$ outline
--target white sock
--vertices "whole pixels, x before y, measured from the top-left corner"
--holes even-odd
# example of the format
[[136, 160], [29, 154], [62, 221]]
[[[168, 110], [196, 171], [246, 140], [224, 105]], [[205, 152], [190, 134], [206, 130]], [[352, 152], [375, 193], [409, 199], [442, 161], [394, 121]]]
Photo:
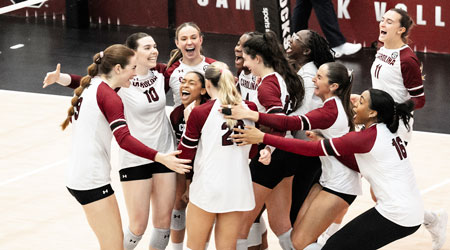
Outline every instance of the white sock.
[[236, 246], [236, 250], [247, 250], [248, 248], [248, 246], [247, 239], [238, 239], [237, 242]]
[[292, 228], [286, 232], [278, 236], [279, 242], [280, 245], [283, 250], [289, 250], [294, 249], [293, 244], [292, 246], [291, 236], [290, 238], [291, 234]]
[[209, 244], [209, 240], [208, 242], [206, 242], [205, 246], [205, 250], [208, 249]]
[[175, 250], [183, 250], [183, 242], [179, 243], [173, 243], [172, 241], [171, 246], [172, 244], [172, 249]]
[[424, 213], [424, 220], [423, 224], [426, 225], [433, 224], [436, 219], [437, 216], [436, 215], [434, 212], [427, 210], [425, 210]]
[[132, 250], [136, 247], [140, 240], [141, 240], [142, 236], [138, 236], [134, 234], [130, 231], [129, 227], [126, 227], [124, 230], [124, 242], [123, 242], [125, 250]]

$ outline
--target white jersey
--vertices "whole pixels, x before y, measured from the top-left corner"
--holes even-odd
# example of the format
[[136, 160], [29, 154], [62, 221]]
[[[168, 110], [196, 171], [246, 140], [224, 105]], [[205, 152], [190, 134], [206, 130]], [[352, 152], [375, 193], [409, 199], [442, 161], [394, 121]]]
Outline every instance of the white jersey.
[[[323, 101], [319, 97], [314, 94], [315, 86], [312, 80], [315, 76], [318, 69], [313, 62], [308, 62], [300, 68], [297, 73], [303, 80], [304, 84], [305, 94], [303, 99], [302, 104], [299, 108], [290, 114], [288, 116], [293, 116], [305, 114], [315, 109], [319, 108], [323, 106]], [[302, 139], [307, 139], [307, 136], [305, 135], [305, 131], [295, 131], [293, 134], [295, 138]]]
[[72, 149], [70, 158], [70, 162], [67, 174], [67, 187], [76, 190], [87, 190], [97, 188], [106, 185], [110, 183], [110, 152], [112, 135], [114, 134], [120, 146], [134, 153], [153, 160], [157, 152], [145, 146], [130, 135], [123, 112], [123, 105], [121, 100], [117, 93], [113, 90], [99, 77], [95, 77], [91, 79], [90, 85], [82, 93], [75, 108], [75, 113], [72, 117], [73, 131]]
[[424, 211], [420, 191], [417, 186], [412, 166], [409, 161], [407, 152], [404, 143], [397, 133], [391, 133], [385, 124], [375, 124], [359, 132], [351, 132], [341, 137], [310, 142], [299, 140], [292, 141], [288, 143], [282, 137], [281, 139], [271, 135], [265, 135], [264, 139], [264, 143], [272, 145], [284, 150], [307, 156], [321, 156], [325, 155], [339, 157], [350, 156], [354, 156], [359, 167], [363, 177], [367, 179], [370, 184], [377, 199], [375, 209], [385, 218], [401, 226], [410, 227], [421, 225], [423, 223]]
[[[164, 75], [156, 70], [149, 70], [146, 76], [137, 76], [131, 80], [131, 84], [129, 88], [121, 88], [118, 93], [124, 104], [124, 111], [130, 132], [139, 140], [147, 146], [163, 153], [172, 152], [175, 148], [175, 140], [168, 117], [167, 117], [165, 108], [166, 102]], [[119, 159], [120, 159], [120, 169], [138, 166], [150, 163], [153, 161], [133, 155], [126, 150], [120, 149]]]
[[165, 74], [166, 79], [169, 81], [169, 86], [173, 93], [174, 107], [181, 105], [181, 100], [179, 91], [182, 79], [184, 78], [185, 74], [191, 71], [195, 71], [200, 73], [204, 75], [206, 69], [214, 60], [210, 58], [204, 57], [203, 58], [202, 62], [194, 66], [191, 66], [183, 63], [181, 59], [171, 65], [167, 70]]
[[[402, 103], [412, 98], [419, 100], [424, 103], [424, 90], [423, 86], [419, 60], [409, 46], [405, 45], [397, 49], [387, 49], [383, 46], [378, 50], [371, 68], [372, 87], [376, 89], [384, 90], [393, 97], [394, 101], [398, 103]], [[398, 132], [404, 141], [410, 142], [412, 131], [413, 119], [411, 119], [409, 124], [411, 129], [408, 133], [407, 129], [401, 121]]]
[[[251, 145], [237, 146], [229, 136], [234, 132], [226, 125], [226, 121], [221, 113], [217, 111], [221, 105], [220, 100], [211, 100], [193, 109], [191, 113], [179, 146], [182, 151], [180, 158], [193, 159], [195, 155], [193, 180], [190, 186], [189, 197], [191, 202], [205, 211], [212, 213], [223, 213], [235, 211], [249, 211], [253, 209], [255, 205], [251, 176], [248, 162]], [[236, 126], [242, 128], [246, 125], [254, 126], [253, 122], [246, 120], [240, 120]], [[257, 110], [253, 103], [244, 104], [244, 108], [253, 105], [252, 109]]]
[[[348, 168], [346, 166], [333, 156], [319, 156], [322, 164], [322, 174], [319, 181], [322, 186], [342, 193], [354, 195], [362, 195], [362, 190], [361, 177], [359, 173]], [[325, 129], [321, 129], [320, 131], [325, 138], [333, 138], [342, 136], [349, 132], [350, 128], [348, 124], [348, 119], [341, 101], [339, 97], [334, 96], [324, 101], [324, 106], [329, 102], [334, 102], [334, 108], [336, 109], [337, 115], [333, 124], [329, 127]]]
[[239, 87], [242, 98], [244, 100], [250, 101], [256, 103], [257, 99], [257, 91], [259, 84], [259, 82], [257, 82], [257, 77], [252, 74], [251, 73], [247, 74], [242, 70], [239, 76], [238, 82], [237, 83]]

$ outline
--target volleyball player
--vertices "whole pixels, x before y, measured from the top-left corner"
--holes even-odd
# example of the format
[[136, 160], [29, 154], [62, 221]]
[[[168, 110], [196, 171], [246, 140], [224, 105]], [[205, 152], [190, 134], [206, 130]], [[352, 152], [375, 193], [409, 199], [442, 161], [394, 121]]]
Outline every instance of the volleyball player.
[[[238, 241], [237, 249], [246, 249], [248, 234], [252, 224], [265, 203], [267, 209], [269, 222], [283, 249], [290, 249], [292, 245], [290, 239], [291, 224], [289, 218], [292, 178], [293, 173], [291, 164], [286, 163], [291, 155], [280, 150], [262, 145], [258, 156], [252, 159], [250, 164], [256, 203], [255, 209], [245, 214]], [[261, 112], [273, 113], [284, 115], [290, 110], [297, 110], [303, 98], [304, 91], [301, 79], [295, 73], [286, 60], [285, 54], [273, 31], [262, 34], [258, 34], [248, 39], [244, 44], [244, 66], [248, 68], [254, 76], [261, 77], [261, 82], [258, 87], [256, 103], [258, 108]], [[284, 134], [284, 132], [272, 131], [272, 133]]]
[[[171, 124], [176, 136], [178, 145], [185, 130], [186, 122], [190, 112], [186, 109], [190, 109], [206, 102], [210, 98], [206, 92], [205, 83], [205, 79], [203, 74], [195, 71], [191, 71], [186, 73], [180, 85], [180, 97], [182, 104], [174, 108], [170, 115]], [[172, 248], [175, 250], [182, 250], [185, 233], [185, 212], [188, 200], [189, 200], [189, 188], [192, 178], [192, 173], [185, 175], [177, 175], [177, 184], [175, 204], [173, 212], [173, 217], [171, 226]]]
[[[205, 73], [206, 83], [206, 89], [212, 100], [193, 109], [188, 119], [185, 132], [182, 137], [179, 147], [183, 151], [179, 158], [188, 159], [195, 159], [194, 166], [195, 170], [189, 193], [189, 202], [187, 212], [187, 248], [192, 249], [204, 249], [215, 220], [215, 243], [217, 249], [235, 249], [238, 232], [242, 222], [242, 212], [252, 210], [255, 205], [250, 172], [248, 165], [250, 147], [239, 147], [231, 141], [230, 136], [233, 127], [242, 127], [255, 123], [245, 120], [236, 121], [224, 119], [222, 114], [217, 111], [221, 105], [233, 105], [242, 103], [241, 97], [236, 89], [233, 76], [226, 65], [220, 62], [215, 62], [207, 68]], [[244, 103], [246, 107], [256, 110], [256, 106], [252, 103]]]
[[146, 159], [164, 164], [171, 169], [181, 173], [187, 172], [190, 167], [181, 163], [189, 163], [175, 158], [176, 152], [165, 154], [159, 153], [143, 144], [130, 134], [124, 115], [123, 104], [121, 99], [114, 90], [121, 87], [127, 89], [130, 85], [130, 81], [136, 74], [136, 57], [134, 51], [122, 45], [112, 45], [105, 50], [95, 55], [92, 63], [88, 68], [88, 75], [82, 78], [79, 86], [75, 91], [75, 96], [72, 100], [72, 105], [69, 110], [68, 115], [62, 126], [64, 130], [71, 120], [73, 124], [73, 143], [67, 185], [70, 193], [82, 204], [88, 220], [99, 241], [101, 249], [123, 249], [123, 235], [119, 210], [110, 182], [110, 145], [113, 134], [121, 148]]
[[[237, 43], [234, 49], [235, 57], [235, 67], [237, 71], [237, 87], [240, 92], [243, 99], [252, 102], [256, 102], [257, 98], [257, 89], [260, 83], [261, 79], [253, 75], [248, 68], [244, 66], [243, 51], [243, 46], [246, 41], [250, 38], [257, 34], [256, 32], [247, 32], [242, 34]], [[247, 241], [249, 250], [254, 250], [265, 249], [268, 247], [267, 238], [267, 232], [265, 222], [261, 214], [265, 211], [265, 207], [263, 207], [260, 213], [256, 218], [250, 229]]]
[[[423, 82], [421, 72], [421, 64], [419, 60], [408, 44], [408, 40], [409, 34], [414, 24], [413, 20], [405, 10], [399, 9], [391, 9], [384, 14], [379, 25], [380, 32], [378, 40], [383, 42], [383, 46], [378, 50], [371, 68], [372, 87], [376, 89], [382, 89], [391, 95], [396, 102], [401, 103], [411, 100], [414, 103], [413, 110], [421, 109], [425, 104], [425, 96]], [[441, 209], [436, 211], [425, 210], [424, 225], [431, 234], [433, 242], [433, 250], [437, 250], [441, 248], [445, 242], [446, 228], [448, 217], [446, 210]], [[398, 133], [407, 145], [411, 140], [413, 124], [414, 119], [412, 117], [409, 122], [409, 130], [402, 124], [400, 124]]]

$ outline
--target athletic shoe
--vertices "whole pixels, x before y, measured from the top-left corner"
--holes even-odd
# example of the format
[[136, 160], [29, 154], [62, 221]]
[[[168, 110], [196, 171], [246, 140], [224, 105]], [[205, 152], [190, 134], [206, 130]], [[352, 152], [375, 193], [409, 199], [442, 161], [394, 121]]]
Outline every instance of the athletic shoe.
[[428, 224], [424, 224], [426, 228], [430, 233], [432, 237], [432, 248], [433, 250], [437, 250], [441, 249], [445, 242], [446, 238], [446, 231], [447, 227], [448, 215], [446, 211], [442, 209], [439, 210], [435, 212], [434, 211], [430, 212], [435, 215], [435, 219], [433, 223]]
[[359, 43], [355, 44], [346, 42], [346, 43], [343, 44], [339, 46], [332, 48], [335, 53], [335, 57], [338, 58], [345, 55], [351, 55], [357, 53], [360, 49], [361, 51], [362, 45]]

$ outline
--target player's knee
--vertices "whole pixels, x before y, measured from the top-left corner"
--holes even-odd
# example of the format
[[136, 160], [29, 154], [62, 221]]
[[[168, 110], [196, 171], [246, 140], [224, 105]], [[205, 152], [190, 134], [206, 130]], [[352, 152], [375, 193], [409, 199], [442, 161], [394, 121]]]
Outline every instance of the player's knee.
[[184, 229], [186, 225], [185, 216], [185, 210], [172, 210], [172, 213], [170, 225], [170, 229], [175, 230], [182, 230]]
[[166, 249], [167, 246], [169, 241], [170, 235], [170, 229], [165, 229], [153, 228], [152, 233], [151, 231], [150, 247], [156, 249], [162, 250]]

